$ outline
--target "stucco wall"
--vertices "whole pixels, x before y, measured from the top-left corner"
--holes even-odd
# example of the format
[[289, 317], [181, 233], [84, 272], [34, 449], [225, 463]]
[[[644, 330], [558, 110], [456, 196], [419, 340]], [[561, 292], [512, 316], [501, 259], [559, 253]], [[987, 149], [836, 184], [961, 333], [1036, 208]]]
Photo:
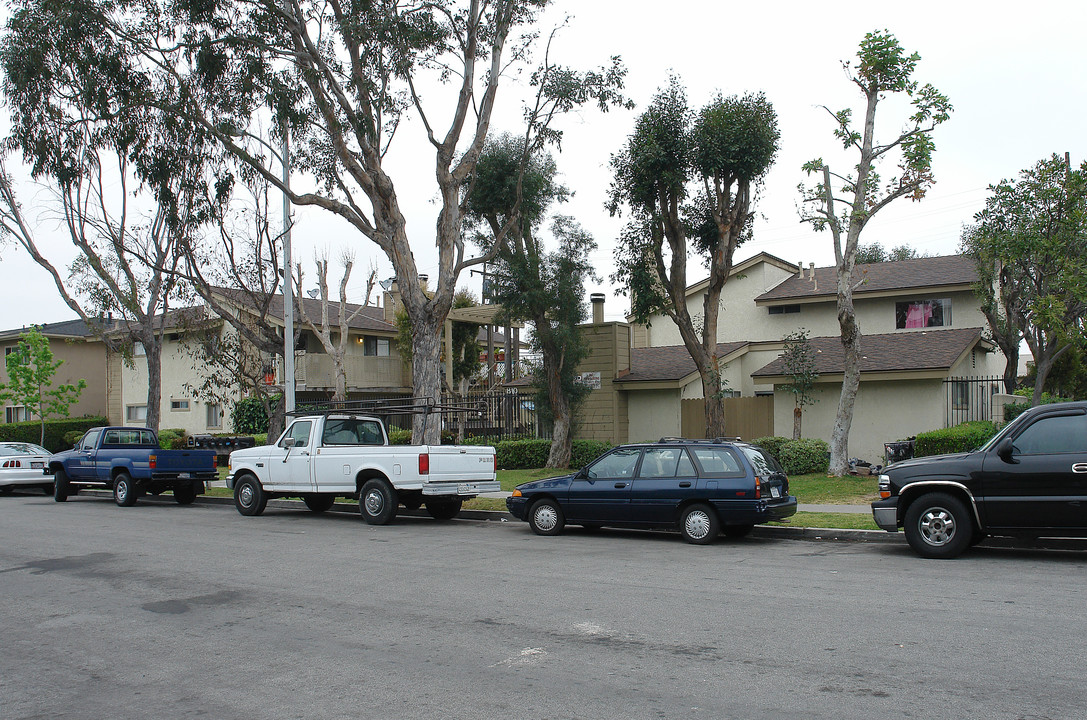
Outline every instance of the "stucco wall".
[[[883, 464], [883, 443], [898, 440], [924, 432], [944, 427], [945, 392], [942, 380], [862, 381], [856, 402], [849, 440], [849, 457], [857, 457], [870, 462]], [[816, 390], [817, 403], [804, 407], [802, 422], [802, 437], [825, 439], [829, 444], [836, 416], [841, 387], [838, 383], [819, 383]], [[791, 393], [779, 388], [775, 393], [775, 436], [792, 437], [794, 399]]]
[[628, 405], [629, 425], [629, 442], [655, 441], [664, 436], [680, 437], [682, 433], [681, 404], [678, 390], [647, 390], [629, 393]]
[[[49, 347], [53, 355], [54, 362], [63, 361], [53, 378], [53, 387], [65, 384], [75, 384], [80, 379], [84, 379], [88, 385], [81, 394], [80, 399], [70, 407], [70, 417], [77, 417], [86, 415], [107, 416], [107, 396], [106, 351], [101, 341], [69, 340], [54, 337], [49, 339]], [[7, 383], [8, 379], [3, 355], [0, 355], [0, 383]], [[5, 348], [18, 346], [18, 338], [0, 343], [0, 347]], [[0, 411], [0, 422], [4, 422], [5, 414]], [[12, 406], [8, 401], [4, 406]]]

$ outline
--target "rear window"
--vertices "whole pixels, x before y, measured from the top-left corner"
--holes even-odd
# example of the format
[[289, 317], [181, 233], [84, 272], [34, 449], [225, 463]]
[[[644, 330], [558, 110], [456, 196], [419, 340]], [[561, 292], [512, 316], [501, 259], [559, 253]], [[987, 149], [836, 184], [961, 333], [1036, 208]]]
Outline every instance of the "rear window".
[[725, 477], [742, 476], [746, 474], [739, 458], [733, 450], [726, 448], [702, 447], [696, 447], [691, 449], [701, 468], [703, 477]]
[[150, 430], [128, 429], [112, 429], [106, 430], [102, 442], [102, 446], [117, 447], [148, 446], [152, 447], [156, 446], [155, 438]]
[[748, 459], [757, 475], [762, 476], [767, 476], [776, 473], [784, 473], [784, 471], [775, 459], [761, 448], [753, 446], [742, 447], [743, 453]]
[[375, 420], [352, 418], [331, 418], [326, 421], [322, 437], [322, 444], [327, 446], [332, 445], [382, 445], [384, 441], [380, 423]]

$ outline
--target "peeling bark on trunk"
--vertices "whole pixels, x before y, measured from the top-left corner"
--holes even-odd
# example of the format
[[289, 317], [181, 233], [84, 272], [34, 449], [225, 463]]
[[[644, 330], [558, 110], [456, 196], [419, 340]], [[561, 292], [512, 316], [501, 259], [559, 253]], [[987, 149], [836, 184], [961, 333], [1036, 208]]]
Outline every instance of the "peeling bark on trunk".
[[554, 358], [545, 353], [543, 363], [543, 369], [547, 382], [547, 389], [553, 420], [552, 439], [546, 468], [569, 468], [572, 455], [572, 414], [569, 399], [563, 391], [560, 370], [556, 365]]
[[801, 437], [802, 411], [801, 407], [795, 406], [793, 413], [793, 440], [799, 440]]
[[856, 320], [850, 283], [850, 273], [839, 272], [838, 317], [841, 330], [841, 340], [844, 350], [844, 371], [843, 382], [835, 424], [831, 435], [830, 450], [831, 454], [829, 474], [841, 476], [848, 472], [848, 442], [856, 399], [859, 391], [860, 373], [859, 363], [860, 359], [860, 329]]

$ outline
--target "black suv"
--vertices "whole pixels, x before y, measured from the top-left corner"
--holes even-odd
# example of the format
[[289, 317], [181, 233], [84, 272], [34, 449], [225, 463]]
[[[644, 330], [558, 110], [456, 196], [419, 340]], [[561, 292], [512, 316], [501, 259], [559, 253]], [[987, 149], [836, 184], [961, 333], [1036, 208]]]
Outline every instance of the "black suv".
[[879, 487], [881, 500], [872, 503], [874, 520], [882, 528], [893, 533], [901, 526], [910, 545], [920, 555], [932, 558], [953, 558], [988, 535], [1026, 536], [1030, 537], [1087, 536], [1087, 401], [1044, 405], [1029, 409], [1010, 423], [980, 449], [970, 453], [925, 457], [890, 465], [880, 477]]
[[538, 535], [559, 535], [567, 522], [593, 530], [605, 526], [620, 527], [678, 529], [690, 543], [710, 544], [722, 530], [729, 538], [747, 535], [755, 524], [786, 518], [796, 513], [797, 499], [788, 494], [788, 479], [777, 462], [761, 448], [737, 441], [664, 438], [656, 443], [626, 444], [611, 450], [574, 474], [530, 482], [517, 486], [506, 505], [516, 518], [527, 521]]

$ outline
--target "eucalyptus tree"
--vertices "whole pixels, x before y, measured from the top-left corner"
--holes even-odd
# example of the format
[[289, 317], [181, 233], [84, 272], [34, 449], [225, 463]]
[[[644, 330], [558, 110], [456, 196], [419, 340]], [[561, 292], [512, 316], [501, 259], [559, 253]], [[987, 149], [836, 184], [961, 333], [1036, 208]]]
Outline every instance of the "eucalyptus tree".
[[[460, 272], [491, 257], [473, 257], [462, 236], [463, 192], [488, 134], [500, 86], [506, 74], [528, 66], [539, 35], [534, 26], [549, 0], [432, 0], [423, 3], [392, 0], [345, 4], [308, 0], [222, 0], [208, 3], [168, 0], [118, 4], [112, 0], [25, 0], [15, 8], [15, 17], [34, 16], [36, 27], [7, 35], [7, 43], [57, 78], [69, 55], [40, 53], [43, 33], [54, 33], [99, 46], [91, 61], [99, 71], [133, 76], [125, 102], [156, 106], [189, 123], [299, 205], [318, 208], [343, 218], [361, 238], [372, 240], [391, 261], [413, 328], [413, 383], [416, 394], [438, 398], [440, 337]], [[389, 159], [402, 151], [428, 147], [433, 154], [433, 185], [438, 209], [433, 228], [438, 267], [432, 294], [424, 293], [417, 282], [419, 263], [405, 214], [400, 192], [423, 183], [416, 164], [396, 178]], [[605, 106], [624, 75], [617, 58], [598, 72], [575, 73], [546, 64], [528, 76], [529, 85], [543, 90], [560, 113], [593, 100]], [[293, 169], [314, 183], [284, 181], [277, 149], [289, 136]], [[528, 111], [525, 121], [537, 136], [552, 139], [551, 117]], [[416, 417], [415, 440], [437, 441], [437, 426]], [[274, 128], [274, 149], [252, 128], [269, 118]]]
[[[677, 77], [659, 92], [639, 119], [624, 148], [612, 157], [613, 178], [609, 204], [612, 214], [628, 211], [631, 219], [615, 252], [617, 271], [612, 277], [631, 296], [632, 312], [638, 322], [647, 322], [658, 312], [674, 321], [700, 375], [705, 400], [707, 437], [725, 435], [723, 401], [725, 391], [717, 348], [721, 293], [732, 271], [734, 251], [750, 236], [753, 204], [759, 185], [775, 159], [780, 138], [775, 111], [763, 93], [726, 97], [718, 95], [696, 113], [689, 108], [686, 94]], [[691, 260], [707, 265], [709, 274], [702, 296], [702, 312], [693, 314], [688, 305], [688, 278]]]
[[533, 378], [541, 402], [537, 406], [552, 424], [552, 442], [546, 467], [568, 467], [571, 459], [574, 415], [589, 389], [577, 382], [576, 369], [589, 352], [578, 325], [586, 319], [584, 299], [586, 280], [596, 277], [590, 255], [597, 246], [590, 234], [568, 216], [553, 215], [549, 233], [554, 242], [550, 244], [541, 229], [553, 205], [564, 200], [570, 192], [556, 181], [557, 166], [552, 156], [541, 150], [526, 154], [524, 139], [505, 134], [491, 139], [485, 147], [474, 174], [467, 207], [484, 247], [491, 246], [504, 231], [508, 238], [495, 263], [493, 298], [510, 318], [532, 323], [531, 347], [542, 357]]
[[[907, 54], [893, 34], [879, 31], [866, 34], [859, 47], [856, 63], [842, 62], [848, 76], [864, 96], [864, 116], [859, 128], [854, 126], [851, 108], [833, 111], [823, 106], [835, 121], [834, 135], [846, 150], [857, 155], [848, 162], [853, 172], [834, 172], [821, 157], [804, 164], [803, 171], [818, 178], [813, 186], [801, 186], [803, 203], [802, 218], [819, 230], [831, 230], [837, 277], [837, 312], [845, 360], [843, 384], [831, 440], [830, 474], [841, 475], [848, 471], [848, 438], [860, 382], [861, 334], [853, 303], [854, 277], [859, 240], [864, 227], [884, 207], [903, 196], [919, 202], [935, 180], [932, 174], [933, 130], [950, 117], [952, 107], [947, 97], [930, 84], [922, 86], [912, 78], [920, 58], [917, 53]], [[876, 117], [880, 102], [897, 93], [908, 99], [912, 109], [903, 129], [882, 142], [876, 140]], [[881, 162], [893, 158], [897, 161], [898, 172], [884, 181], [876, 170]]]
[[1072, 349], [1087, 346], [1087, 162], [1073, 169], [1068, 158], [1054, 155], [1021, 172], [1017, 180], [1004, 180], [991, 187], [985, 208], [975, 216], [976, 224], [964, 232], [961, 250], [975, 259], [979, 278], [976, 288], [993, 338], [1009, 358], [1005, 376], [1006, 390], [1018, 365], [1018, 344], [1024, 339], [1033, 355], [1035, 367], [1032, 404], [1040, 403], [1047, 377], [1055, 362]]

